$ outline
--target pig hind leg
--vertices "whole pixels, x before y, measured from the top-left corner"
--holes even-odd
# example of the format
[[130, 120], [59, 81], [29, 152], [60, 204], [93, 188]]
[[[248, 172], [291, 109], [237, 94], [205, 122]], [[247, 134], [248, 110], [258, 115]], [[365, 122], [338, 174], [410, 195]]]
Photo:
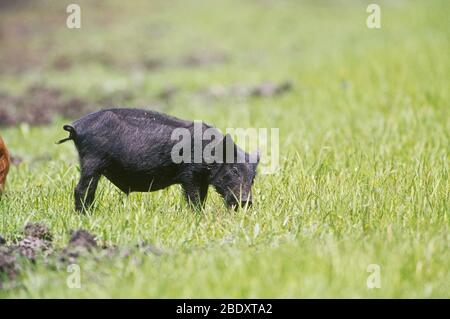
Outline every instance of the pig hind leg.
[[91, 207], [95, 198], [95, 194], [101, 174], [101, 167], [98, 163], [94, 162], [85, 161], [81, 161], [81, 174], [79, 182], [75, 190], [75, 209], [80, 212]]

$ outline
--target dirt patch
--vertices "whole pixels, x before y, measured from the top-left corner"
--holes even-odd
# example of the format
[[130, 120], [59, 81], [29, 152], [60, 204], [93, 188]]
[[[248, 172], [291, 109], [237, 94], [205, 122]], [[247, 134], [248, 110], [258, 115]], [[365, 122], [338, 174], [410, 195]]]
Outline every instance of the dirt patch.
[[33, 237], [44, 240], [51, 241], [52, 241], [52, 235], [49, 230], [47, 226], [41, 223], [27, 223], [24, 229], [24, 234], [29, 237]]
[[281, 95], [291, 90], [292, 86], [291, 82], [287, 81], [279, 84], [270, 82], [263, 83], [258, 86], [253, 87], [251, 90], [251, 95], [253, 96], [257, 96], [268, 97]]
[[168, 85], [162, 89], [157, 95], [156, 97], [161, 100], [168, 102], [174, 98], [177, 93], [179, 93], [180, 89], [179, 87], [172, 85]]
[[27, 3], [32, 3], [32, 1], [16, 1], [11, 5], [3, 0], [0, 1], [1, 11], [12, 10], [11, 15], [3, 14], [4, 19], [0, 20], [0, 46], [2, 49], [0, 52], [0, 69], [2, 73], [20, 74], [30, 69], [37, 69], [42, 66], [48, 53], [52, 46], [52, 41], [47, 40], [44, 44], [36, 46], [33, 40], [52, 29], [56, 19], [42, 16], [37, 20], [35, 16], [31, 16], [27, 13], [28, 9]]
[[142, 68], [149, 71], [154, 70], [158, 70], [168, 66], [165, 60], [161, 58], [144, 58], [140, 64]]
[[78, 98], [66, 98], [60, 90], [42, 86], [33, 86], [21, 95], [17, 96], [12, 96], [4, 94], [0, 94], [0, 126], [10, 126], [22, 123], [27, 123], [33, 125], [49, 124], [53, 121], [55, 117], [59, 116], [67, 118], [74, 118], [82, 115], [86, 113], [94, 111], [94, 107], [86, 102]]
[[105, 52], [96, 52], [86, 53], [78, 57], [71, 57], [64, 55], [59, 56], [54, 59], [52, 63], [53, 68], [60, 71], [65, 71], [76, 64], [82, 64], [93, 63], [102, 65], [109, 68], [114, 68], [128, 72], [130, 69], [150, 71], [160, 71], [165, 69], [188, 68], [196, 68], [228, 63], [231, 59], [227, 53], [210, 50], [204, 50], [197, 52], [189, 53], [175, 58], [171, 58], [163, 56], [159, 57], [149, 56], [138, 57], [134, 60], [121, 60]]
[[213, 98], [218, 98], [235, 97], [239, 98], [258, 97], [273, 97], [282, 95], [292, 90], [294, 85], [289, 81], [279, 83], [269, 82], [264, 82], [260, 84], [256, 85], [235, 85], [229, 86], [215, 85], [199, 91], [199, 95], [206, 97]]
[[195, 67], [206, 66], [216, 64], [221, 64], [229, 62], [230, 58], [228, 55], [222, 52], [208, 51], [203, 51], [195, 53], [189, 54], [180, 58], [178, 65], [188, 67]]
[[161, 256], [164, 252], [152, 245], [145, 242], [141, 242], [134, 247], [119, 247], [115, 246], [99, 245], [94, 235], [85, 230], [81, 229], [72, 232], [67, 245], [61, 249], [54, 249], [51, 241], [53, 237], [47, 226], [41, 223], [27, 223], [23, 231], [24, 238], [14, 242], [10, 245], [6, 245], [6, 240], [0, 236], [0, 289], [8, 287], [14, 287], [14, 281], [22, 269], [41, 263], [52, 269], [58, 269], [59, 266], [77, 262], [81, 257], [93, 259], [97, 261], [101, 261], [105, 258], [139, 258], [138, 253]]
[[94, 236], [85, 230], [80, 229], [82, 230], [73, 231], [69, 242], [69, 246], [76, 247], [81, 247], [85, 248], [89, 250], [97, 247], [97, 242]]
[[79, 257], [87, 254], [94, 251], [98, 248], [96, 238], [86, 230], [80, 229], [72, 232], [68, 245], [61, 251], [58, 258], [59, 262], [66, 263], [74, 263]]
[[[234, 97], [235, 98], [266, 98], [277, 97], [287, 93], [293, 90], [293, 85], [290, 81], [286, 81], [278, 83], [268, 81], [260, 84], [252, 85], [247, 85], [237, 84], [229, 86], [215, 85], [199, 90], [196, 94], [201, 97], [218, 99]], [[182, 91], [180, 87], [172, 85], [168, 85], [162, 88], [160, 92], [156, 94], [156, 98], [167, 103], [169, 102]]]
[[3, 0], [1, 1], [0, 2], [0, 8], [3, 10], [12, 9], [19, 6], [22, 6], [30, 2], [30, 0]]
[[53, 251], [51, 242], [52, 236], [47, 226], [43, 224], [39, 223], [27, 223], [23, 231], [25, 238], [22, 239], [17, 243], [11, 246], [12, 249], [20, 255], [33, 262], [40, 256], [44, 257], [46, 259]]
[[47, 226], [40, 223], [27, 223], [23, 231], [25, 237], [9, 246], [5, 246], [6, 242], [2, 237], [2, 244], [0, 244], [0, 289], [4, 288], [4, 282], [14, 279], [19, 273], [22, 267], [21, 261], [27, 260], [35, 264], [41, 256], [46, 265], [49, 261], [49, 257], [52, 255], [53, 251], [51, 242], [52, 236]]
[[52, 64], [53, 68], [59, 71], [63, 71], [67, 70], [72, 67], [73, 63], [73, 60], [69, 57], [65, 55], [60, 56], [56, 57]]
[[211, 50], [204, 50], [202, 51], [194, 52], [171, 59], [166, 57], [143, 57], [137, 61], [112, 62], [108, 65], [115, 65], [127, 70], [130, 68], [141, 69], [149, 71], [155, 71], [164, 69], [185, 68], [195, 68], [208, 66], [228, 63], [231, 59], [227, 53]]
[[19, 274], [20, 268], [19, 264], [15, 255], [13, 251], [9, 248], [5, 246], [0, 246], [0, 289], [4, 289], [4, 282], [5, 282], [14, 278]]
[[109, 93], [105, 96], [103, 96], [97, 99], [96, 103], [99, 105], [111, 107], [109, 106], [118, 106], [127, 104], [127, 102], [133, 98], [133, 94], [129, 91], [125, 90], [116, 90], [113, 92]]
[[52, 247], [50, 242], [34, 237], [27, 237], [18, 242], [18, 244], [14, 248], [14, 250], [24, 257], [33, 262], [40, 256], [44, 257], [46, 259], [52, 252]]

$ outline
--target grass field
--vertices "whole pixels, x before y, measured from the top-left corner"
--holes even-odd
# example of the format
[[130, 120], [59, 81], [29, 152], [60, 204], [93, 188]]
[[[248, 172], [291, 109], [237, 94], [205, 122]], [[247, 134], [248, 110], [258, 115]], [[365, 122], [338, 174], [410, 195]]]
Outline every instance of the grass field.
[[[4, 95], [33, 97], [28, 88], [38, 86], [60, 90], [62, 100], [76, 98], [95, 108], [119, 105], [148, 107], [183, 118], [203, 120], [220, 128], [235, 127], [280, 128], [280, 168], [277, 174], [258, 175], [254, 187], [254, 206], [247, 211], [228, 211], [219, 196], [211, 190], [205, 210], [199, 213], [188, 209], [178, 186], [148, 194], [134, 194], [127, 198], [106, 180], [101, 181], [95, 209], [85, 216], [74, 212], [72, 194], [79, 175], [76, 151], [71, 142], [57, 147], [54, 142], [67, 136], [60, 126], [71, 120], [58, 113], [51, 125], [13, 124], [0, 130], [12, 154], [24, 160], [11, 168], [6, 196], [0, 200], [0, 234], [10, 243], [20, 236], [24, 225], [29, 221], [46, 223], [53, 234], [55, 248], [64, 248], [73, 229], [83, 228], [96, 235], [100, 244], [130, 247], [143, 240], [163, 250], [162, 256], [140, 253], [130, 256], [79, 260], [82, 288], [70, 289], [65, 282], [70, 274], [65, 267], [49, 267], [42, 263], [24, 265], [14, 288], [0, 290], [0, 298], [131, 297], [143, 298], [176, 297], [355, 297], [450, 298], [450, 171], [450, 107], [449, 103], [450, 1], [378, 1], [382, 11], [382, 29], [366, 28], [366, 6], [373, 1], [248, 1], [108, 1], [102, 2], [80, 1], [82, 29], [67, 29], [64, 1], [38, 1], [0, 11], [4, 37], [0, 39], [0, 90]], [[212, 97], [205, 93], [212, 87], [256, 85], [291, 81], [293, 89], [281, 95], [262, 97], [228, 95]], [[381, 288], [369, 289], [366, 283], [370, 264], [380, 265]]]

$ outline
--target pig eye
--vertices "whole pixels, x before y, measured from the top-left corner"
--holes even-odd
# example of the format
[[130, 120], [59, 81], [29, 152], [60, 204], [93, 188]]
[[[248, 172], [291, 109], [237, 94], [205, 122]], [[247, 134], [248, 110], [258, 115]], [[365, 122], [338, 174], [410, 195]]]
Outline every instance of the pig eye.
[[239, 176], [239, 172], [237, 168], [235, 167], [232, 168], [225, 174], [229, 177], [235, 176]]

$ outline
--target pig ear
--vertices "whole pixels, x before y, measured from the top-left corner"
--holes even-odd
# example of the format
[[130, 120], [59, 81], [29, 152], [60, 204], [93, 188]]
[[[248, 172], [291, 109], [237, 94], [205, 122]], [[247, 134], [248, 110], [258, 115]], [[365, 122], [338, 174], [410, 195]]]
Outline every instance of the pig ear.
[[260, 161], [261, 153], [259, 149], [255, 152], [256, 154], [257, 163], [261, 162]]
[[254, 152], [250, 155], [250, 163], [259, 163], [260, 159], [260, 151], [258, 150]]

